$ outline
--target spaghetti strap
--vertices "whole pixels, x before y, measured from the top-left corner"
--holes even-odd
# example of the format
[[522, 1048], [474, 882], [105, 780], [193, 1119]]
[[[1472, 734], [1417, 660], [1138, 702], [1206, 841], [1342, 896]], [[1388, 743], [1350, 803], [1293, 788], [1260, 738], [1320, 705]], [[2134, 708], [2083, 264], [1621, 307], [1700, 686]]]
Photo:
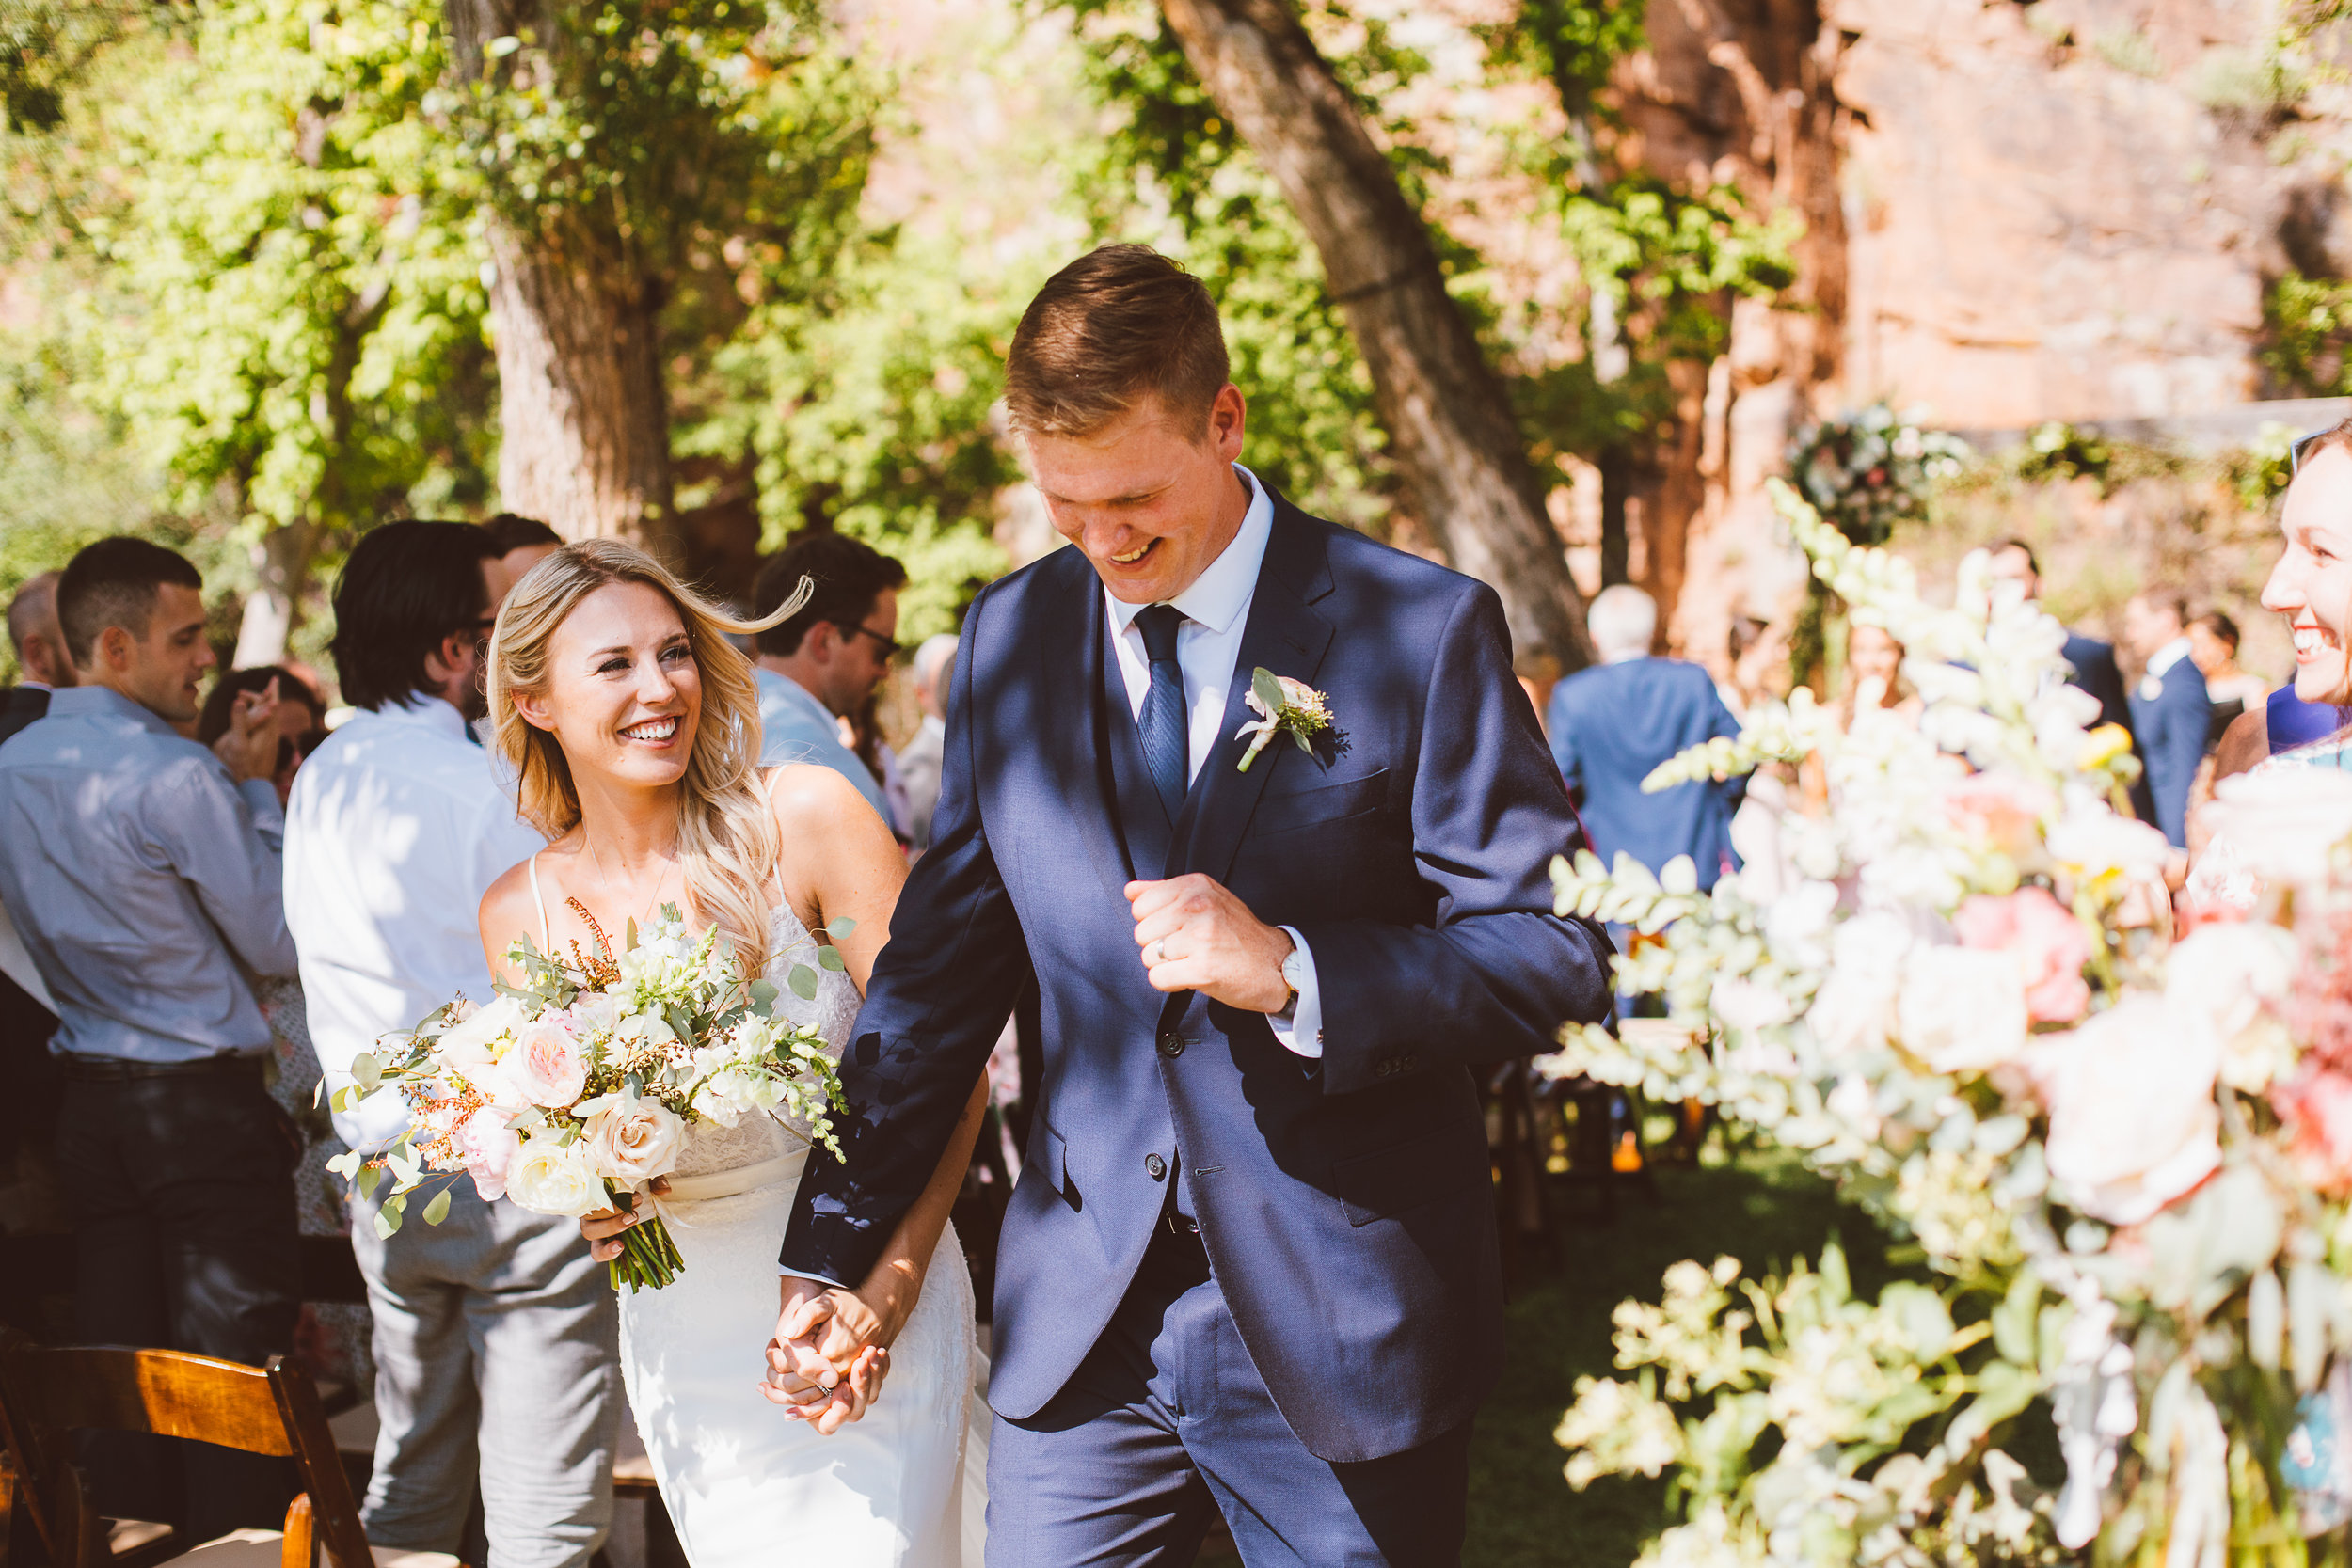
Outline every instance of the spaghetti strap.
[[539, 853], [535, 851], [527, 863], [529, 880], [541, 928], [540, 948], [543, 953], [550, 951], [551, 936], [548, 913], [544, 901], [536, 867]]
[[[777, 908], [788, 908], [782, 877], [782, 848], [780, 844], [772, 874]], [[777, 768], [764, 768], [757, 771], [763, 797], [769, 803], [772, 816], [772, 784]]]

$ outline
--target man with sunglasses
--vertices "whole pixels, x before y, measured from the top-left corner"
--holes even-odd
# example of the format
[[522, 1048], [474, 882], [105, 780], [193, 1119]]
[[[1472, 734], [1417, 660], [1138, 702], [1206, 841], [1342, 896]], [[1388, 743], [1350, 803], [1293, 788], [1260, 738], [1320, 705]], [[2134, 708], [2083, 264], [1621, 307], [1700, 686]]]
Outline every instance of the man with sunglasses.
[[898, 594], [908, 579], [901, 563], [844, 534], [826, 531], [809, 532], [793, 541], [762, 570], [755, 590], [755, 613], [763, 617], [787, 601], [804, 577], [813, 584], [810, 599], [794, 617], [758, 635], [756, 677], [763, 731], [762, 763], [771, 766], [804, 761], [833, 768], [852, 782], [886, 824], [896, 830], [880, 781], [840, 736], [840, 720], [860, 712], [897, 654]]
[[[336, 586], [334, 656], [342, 694], [357, 709], [296, 772], [288, 816], [284, 886], [313, 1040], [330, 1090], [350, 1083], [353, 1057], [461, 993], [480, 1005], [493, 996], [475, 914], [489, 882], [545, 845], [517, 816], [514, 799], [468, 725], [485, 712], [485, 645], [509, 581], [498, 540], [474, 524], [410, 520], [383, 524], [358, 541]], [[610, 1287], [571, 1221], [483, 1199], [470, 1180], [443, 1184], [450, 1209], [438, 1226], [415, 1217], [389, 1237], [376, 1233], [374, 1194], [354, 1201], [353, 1244], [373, 1314], [378, 1437], [362, 1521], [377, 1547], [458, 1553], [478, 1482], [489, 1560], [502, 1568], [580, 1568], [598, 1550], [610, 1521], [612, 1452], [621, 1403], [615, 1374], [617, 1323]], [[354, 1149], [380, 1151], [407, 1123], [399, 1096], [376, 1094], [335, 1114], [336, 1130]]]

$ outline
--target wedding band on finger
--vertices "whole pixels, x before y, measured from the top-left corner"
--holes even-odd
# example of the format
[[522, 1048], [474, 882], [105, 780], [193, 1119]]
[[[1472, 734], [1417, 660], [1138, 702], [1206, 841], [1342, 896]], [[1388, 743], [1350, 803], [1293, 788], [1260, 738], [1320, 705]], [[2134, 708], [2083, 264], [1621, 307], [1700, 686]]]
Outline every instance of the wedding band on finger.
[[1164, 942], [1154, 941], [1145, 954], [1147, 967], [1156, 967], [1165, 961], [1165, 948]]

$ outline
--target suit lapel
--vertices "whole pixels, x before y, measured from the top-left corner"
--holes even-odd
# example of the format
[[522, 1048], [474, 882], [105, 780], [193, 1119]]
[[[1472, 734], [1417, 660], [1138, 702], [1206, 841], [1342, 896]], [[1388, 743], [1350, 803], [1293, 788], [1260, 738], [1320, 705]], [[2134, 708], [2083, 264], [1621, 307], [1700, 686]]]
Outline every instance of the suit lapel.
[[1034, 731], [1073, 832], [1083, 839], [1107, 890], [1123, 898], [1123, 885], [1135, 876], [1110, 808], [1111, 776], [1106, 763], [1100, 702], [1088, 702], [1086, 694], [1100, 685], [1104, 615], [1100, 582], [1087, 566], [1074, 612], [1056, 619], [1032, 643], [1039, 662], [1037, 690], [1067, 692], [1081, 721], [1062, 723], [1046, 715]]
[[1311, 606], [1331, 592], [1332, 583], [1323, 538], [1309, 521], [1278, 495], [1273, 526], [1229, 689], [1222, 734], [1194, 782], [1177, 825], [1178, 859], [1169, 863], [1171, 875], [1199, 871], [1225, 882], [1256, 804], [1277, 768], [1312, 766], [1288, 736], [1277, 736], [1245, 773], [1238, 768], [1248, 744], [1234, 734], [1253, 714], [1246, 702], [1257, 667], [1312, 686], [1335, 630]]

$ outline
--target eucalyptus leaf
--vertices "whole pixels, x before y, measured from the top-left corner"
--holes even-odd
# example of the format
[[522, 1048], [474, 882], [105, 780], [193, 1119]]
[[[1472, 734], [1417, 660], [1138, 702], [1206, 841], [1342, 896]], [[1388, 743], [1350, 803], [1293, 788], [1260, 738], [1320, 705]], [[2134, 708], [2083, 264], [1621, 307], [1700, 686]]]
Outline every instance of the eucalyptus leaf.
[[384, 1167], [371, 1164], [361, 1166], [356, 1178], [358, 1189], [363, 1200], [372, 1199], [385, 1174]]
[[814, 1001], [818, 993], [819, 979], [817, 972], [804, 965], [795, 964], [788, 973], [787, 979], [791, 990], [803, 1001]]
[[452, 1205], [452, 1189], [444, 1186], [427, 1204], [422, 1212], [422, 1217], [428, 1225], [438, 1226], [446, 1217]]
[[854, 932], [859, 923], [851, 917], [843, 916], [831, 921], [824, 928], [827, 934], [836, 942], [846, 939]]
[[1268, 716], [1279, 713], [1285, 701], [1279, 680], [1268, 670], [1262, 666], [1254, 668], [1251, 684], [1253, 692], [1265, 706]]
[[823, 946], [818, 949], [818, 962], [824, 969], [837, 973], [846, 972], [846, 963], [838, 949], [831, 946]]
[[748, 993], [754, 1004], [763, 1009], [771, 1007], [779, 993], [774, 984], [764, 977], [752, 982], [748, 989]]

